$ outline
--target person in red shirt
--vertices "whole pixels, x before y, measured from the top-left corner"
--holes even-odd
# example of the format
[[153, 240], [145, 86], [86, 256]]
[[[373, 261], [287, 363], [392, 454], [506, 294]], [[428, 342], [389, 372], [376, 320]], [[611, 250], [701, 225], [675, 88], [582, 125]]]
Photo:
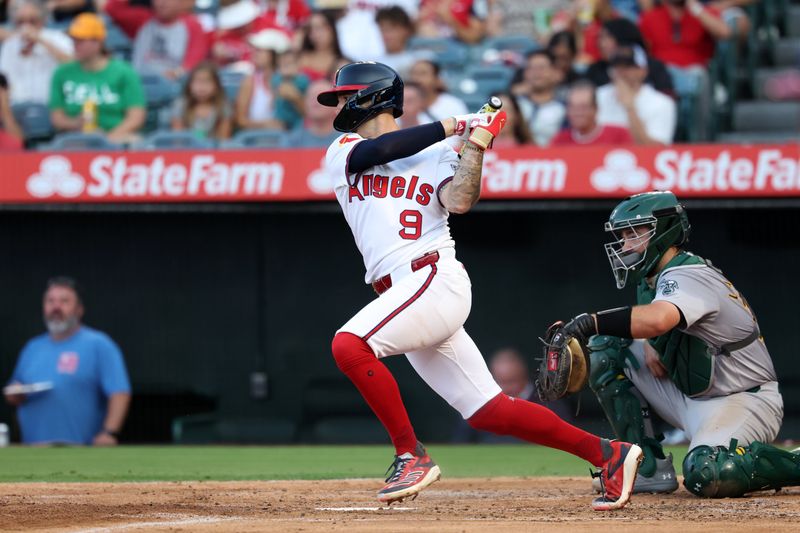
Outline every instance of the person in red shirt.
[[712, 7], [705, 7], [697, 0], [666, 0], [663, 4], [643, 14], [640, 23], [641, 31], [652, 55], [657, 59], [662, 61], [669, 67], [677, 95], [684, 99], [693, 99], [697, 102], [693, 107], [692, 115], [687, 112], [684, 106], [679, 122], [686, 125], [686, 135], [691, 140], [705, 140], [707, 136], [707, 119], [711, 111], [711, 90], [707, 67], [714, 54], [716, 41], [730, 38], [732, 32], [729, 26], [722, 20], [718, 11]]
[[666, 0], [663, 4], [643, 14], [640, 21], [640, 28], [651, 54], [668, 65], [680, 67], [706, 66], [714, 54], [716, 40], [728, 39], [731, 35], [731, 30], [720, 17], [715, 8], [705, 8], [698, 0]]
[[208, 56], [209, 46], [207, 37], [197, 18], [191, 12], [191, 5], [184, 0], [152, 0], [153, 16], [138, 29], [134, 41], [131, 62], [138, 73], [158, 74], [170, 79], [177, 79], [193, 69]]
[[262, 17], [267, 25], [289, 32], [295, 31], [308, 19], [311, 14], [311, 10], [304, 0], [266, 0]]
[[614, 8], [610, 0], [596, 0], [594, 7], [593, 18], [583, 29], [581, 33], [582, 47], [579, 59], [579, 62], [589, 64], [602, 59], [601, 52], [598, 43], [599, 32], [606, 21], [617, 19], [621, 16]]
[[613, 125], [599, 125], [597, 121], [597, 102], [594, 84], [584, 80], [571, 85], [567, 99], [567, 116], [570, 126], [562, 130], [552, 139], [551, 146], [620, 145], [634, 143], [634, 139], [627, 128]]
[[488, 14], [484, 10], [485, 4], [471, 0], [422, 0], [420, 4], [420, 10], [417, 22], [417, 35], [424, 37], [452, 37], [468, 44], [474, 44], [480, 42], [486, 34], [486, 19]]

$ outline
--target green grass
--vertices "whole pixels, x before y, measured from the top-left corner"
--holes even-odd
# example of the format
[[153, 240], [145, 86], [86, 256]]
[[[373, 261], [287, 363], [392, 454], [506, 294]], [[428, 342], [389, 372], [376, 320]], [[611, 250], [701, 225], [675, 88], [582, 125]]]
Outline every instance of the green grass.
[[[243, 480], [369, 478], [379, 478], [391, 462], [393, 450], [388, 446], [272, 446], [268, 447], [210, 446], [123, 446], [115, 448], [75, 448], [65, 447], [43, 448], [13, 447], [0, 449], [0, 482], [140, 481], [157, 480], [169, 481], [188, 480]], [[432, 445], [428, 448], [447, 477], [535, 476], [575, 476], [588, 475], [589, 464], [564, 452], [537, 446], [520, 445], [474, 446]], [[680, 461], [686, 452], [685, 447], [669, 448], [676, 456], [675, 466], [679, 469]]]

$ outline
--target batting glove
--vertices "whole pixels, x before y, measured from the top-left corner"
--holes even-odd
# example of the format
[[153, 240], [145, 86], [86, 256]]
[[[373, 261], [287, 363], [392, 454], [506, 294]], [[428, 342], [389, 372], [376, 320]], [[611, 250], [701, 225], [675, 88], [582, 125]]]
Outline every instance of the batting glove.
[[492, 116], [491, 121], [485, 125], [482, 124], [475, 127], [468, 139], [468, 141], [480, 149], [485, 150], [490, 146], [494, 138], [499, 135], [506, 122], [507, 118], [505, 111], [500, 111], [493, 114], [484, 114], [484, 116]]
[[454, 116], [456, 123], [454, 133], [453, 135], [467, 140], [477, 126], [482, 125], [488, 125], [492, 117], [497, 113], [470, 113], [472, 114], [458, 115]]

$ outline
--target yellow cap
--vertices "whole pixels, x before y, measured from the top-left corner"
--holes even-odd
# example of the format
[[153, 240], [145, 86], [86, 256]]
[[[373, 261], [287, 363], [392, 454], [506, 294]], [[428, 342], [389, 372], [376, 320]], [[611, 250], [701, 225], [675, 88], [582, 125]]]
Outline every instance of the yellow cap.
[[80, 13], [73, 21], [69, 28], [68, 33], [71, 37], [78, 39], [88, 39], [105, 40], [106, 36], [106, 31], [104, 23], [100, 17], [93, 13]]

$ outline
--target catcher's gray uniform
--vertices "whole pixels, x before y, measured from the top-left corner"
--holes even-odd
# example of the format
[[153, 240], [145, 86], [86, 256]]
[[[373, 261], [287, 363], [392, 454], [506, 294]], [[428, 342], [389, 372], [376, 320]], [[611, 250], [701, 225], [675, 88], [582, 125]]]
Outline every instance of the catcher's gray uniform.
[[[729, 356], [719, 352], [713, 359], [712, 381], [708, 390], [692, 398], [687, 396], [669, 379], [656, 379], [644, 363], [644, 341], [636, 341], [630, 348], [640, 365], [638, 371], [628, 367], [625, 373], [654, 410], [665, 420], [676, 427], [684, 430], [691, 441], [690, 450], [699, 445], [724, 446], [735, 436], [743, 446], [754, 440], [770, 442], [777, 436], [783, 416], [783, 402], [779, 392], [775, 370], [763, 339], [757, 338], [742, 348], [730, 350]], [[719, 271], [705, 264], [676, 266], [661, 273], [656, 282], [656, 300], [668, 301], [678, 307], [683, 317], [681, 330], [700, 339], [724, 352], [723, 347], [738, 343], [742, 344], [757, 331], [757, 322], [746, 301]]]

